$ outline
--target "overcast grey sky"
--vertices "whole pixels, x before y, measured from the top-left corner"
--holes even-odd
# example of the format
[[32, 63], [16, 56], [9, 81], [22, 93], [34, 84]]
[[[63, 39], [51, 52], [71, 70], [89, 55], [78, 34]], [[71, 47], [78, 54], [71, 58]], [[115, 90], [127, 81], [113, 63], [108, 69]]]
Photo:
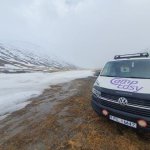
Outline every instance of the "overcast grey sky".
[[102, 65], [116, 54], [137, 52], [150, 47], [150, 0], [0, 0], [0, 39], [7, 40], [17, 40], [31, 42], [44, 47], [43, 51], [50, 55], [52, 52], [59, 56], [65, 60], [83, 67], [98, 67]]

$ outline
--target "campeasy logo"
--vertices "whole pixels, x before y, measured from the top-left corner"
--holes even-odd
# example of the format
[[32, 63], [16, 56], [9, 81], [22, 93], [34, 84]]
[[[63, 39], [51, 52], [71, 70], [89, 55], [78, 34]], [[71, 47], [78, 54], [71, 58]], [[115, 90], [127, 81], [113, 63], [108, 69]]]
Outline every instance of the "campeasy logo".
[[136, 93], [143, 89], [144, 88], [140, 86], [138, 81], [136, 80], [127, 79], [123, 78], [115, 78], [110, 81], [111, 83], [111, 84], [115, 85], [118, 89], [120, 89], [125, 90], [131, 92], [136, 92]]

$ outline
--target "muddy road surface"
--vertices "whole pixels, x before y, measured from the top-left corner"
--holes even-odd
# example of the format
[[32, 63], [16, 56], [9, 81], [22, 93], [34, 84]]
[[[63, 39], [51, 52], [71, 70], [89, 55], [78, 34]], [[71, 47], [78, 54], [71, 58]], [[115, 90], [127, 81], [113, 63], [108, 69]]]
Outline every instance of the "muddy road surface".
[[32, 99], [32, 103], [23, 109], [14, 113], [0, 122], [0, 149], [3, 150], [150, 150], [150, 140], [140, 136], [136, 131], [118, 124], [112, 122], [103, 117], [98, 117], [96, 113], [92, 110], [91, 105], [91, 92], [92, 86], [96, 78], [94, 77], [91, 77], [83, 79], [78, 79], [71, 82], [53, 86], [45, 91], [42, 95], [36, 98]]

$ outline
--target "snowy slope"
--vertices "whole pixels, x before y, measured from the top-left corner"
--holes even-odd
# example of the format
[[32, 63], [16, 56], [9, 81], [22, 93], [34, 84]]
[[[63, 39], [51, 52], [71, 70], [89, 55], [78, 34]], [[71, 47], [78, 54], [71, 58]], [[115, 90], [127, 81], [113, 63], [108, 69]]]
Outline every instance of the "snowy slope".
[[40, 95], [43, 91], [43, 90], [47, 88], [51, 85], [53, 85], [61, 83], [70, 81], [77, 78], [82, 78], [90, 76], [93, 76], [94, 72], [90, 71], [86, 71], [84, 70], [82, 71], [69, 71], [50, 73], [34, 73], [14, 74], [6, 74], [2, 73], [0, 76], [0, 120], [12, 112], [21, 109], [31, 102], [26, 100], [30, 99], [28, 98], [34, 97]]
[[60, 60], [56, 58], [52, 57], [43, 56], [35, 54], [34, 50], [26, 50], [26, 48], [23, 49], [22, 47], [17, 47], [4, 43], [0, 43], [0, 72], [18, 72], [39, 71], [51, 71], [69, 69], [73, 69], [76, 67], [72, 65]]

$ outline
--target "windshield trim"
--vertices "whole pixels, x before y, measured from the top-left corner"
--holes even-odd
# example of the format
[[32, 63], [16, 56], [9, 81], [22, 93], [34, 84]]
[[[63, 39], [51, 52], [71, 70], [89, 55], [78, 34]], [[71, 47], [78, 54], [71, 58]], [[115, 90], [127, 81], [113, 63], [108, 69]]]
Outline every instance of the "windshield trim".
[[138, 77], [125, 77], [115, 76], [103, 75], [99, 75], [103, 77], [107, 77], [120, 78], [128, 78], [141, 79], [150, 79], [150, 78]]

